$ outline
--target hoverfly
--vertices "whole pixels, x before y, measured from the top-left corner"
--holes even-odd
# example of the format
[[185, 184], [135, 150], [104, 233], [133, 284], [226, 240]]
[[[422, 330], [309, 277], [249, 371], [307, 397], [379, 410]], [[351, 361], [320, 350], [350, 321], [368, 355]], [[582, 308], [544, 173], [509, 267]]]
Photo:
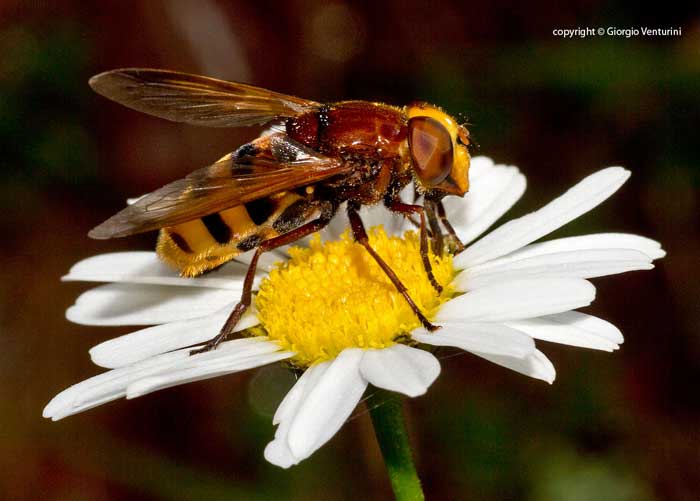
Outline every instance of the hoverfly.
[[[344, 201], [355, 240], [366, 248], [428, 330], [438, 329], [420, 311], [395, 273], [371, 247], [358, 211], [361, 206], [382, 202], [390, 210], [410, 218], [420, 229], [420, 254], [429, 280], [438, 293], [442, 289], [435, 279], [428, 256], [428, 238], [435, 254], [441, 254], [445, 246], [441, 222], [451, 251], [464, 249], [446, 217], [441, 199], [447, 195], [464, 196], [468, 189], [469, 132], [438, 107], [418, 101], [402, 108], [363, 100], [323, 104], [248, 85], [166, 70], [144, 69], [119, 69], [94, 76], [89, 83], [97, 93], [133, 109], [173, 121], [208, 127], [229, 127], [276, 124], [276, 131], [251, 141], [207, 167], [198, 170], [143, 197], [89, 232], [91, 238], [108, 239], [159, 229], [157, 255], [185, 276], [194, 277], [220, 266], [241, 253], [255, 249], [244, 282], [242, 296], [218, 335], [193, 353], [213, 349], [228, 336], [251, 303], [252, 285], [260, 254], [291, 243], [326, 227]], [[404, 203], [398, 193], [411, 182], [418, 196], [423, 195], [423, 205]]]

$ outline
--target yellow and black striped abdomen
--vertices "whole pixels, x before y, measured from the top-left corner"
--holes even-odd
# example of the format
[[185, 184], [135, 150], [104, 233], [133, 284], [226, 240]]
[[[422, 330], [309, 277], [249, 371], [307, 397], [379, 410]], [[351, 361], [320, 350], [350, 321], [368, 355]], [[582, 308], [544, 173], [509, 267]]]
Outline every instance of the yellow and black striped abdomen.
[[194, 277], [222, 265], [243, 252], [253, 249], [262, 241], [288, 232], [304, 223], [314, 210], [314, 203], [296, 192], [281, 192], [273, 195], [174, 226], [161, 229], [157, 246], [157, 253], [162, 260], [178, 270], [182, 276]]

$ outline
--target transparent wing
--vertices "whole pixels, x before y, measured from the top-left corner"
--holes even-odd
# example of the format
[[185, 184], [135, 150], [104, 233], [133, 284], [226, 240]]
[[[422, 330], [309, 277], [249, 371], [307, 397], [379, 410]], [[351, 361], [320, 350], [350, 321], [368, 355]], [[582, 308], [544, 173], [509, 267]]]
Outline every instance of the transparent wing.
[[263, 124], [285, 117], [291, 117], [320, 108], [320, 103], [282, 94], [246, 84], [224, 81], [207, 77], [172, 71], [153, 69], [127, 68], [105, 72], [91, 78], [89, 84], [98, 93], [130, 108], [168, 120], [202, 126], [217, 127], [232, 127]]
[[264, 158], [246, 158], [244, 163], [234, 162], [230, 153], [214, 164], [193, 172], [185, 178], [177, 180], [141, 198], [89, 232], [90, 238], [103, 239], [121, 237], [174, 225], [255, 200], [283, 191], [310, 184], [339, 175], [347, 174], [351, 167], [340, 161], [320, 156], [310, 156], [284, 163]]

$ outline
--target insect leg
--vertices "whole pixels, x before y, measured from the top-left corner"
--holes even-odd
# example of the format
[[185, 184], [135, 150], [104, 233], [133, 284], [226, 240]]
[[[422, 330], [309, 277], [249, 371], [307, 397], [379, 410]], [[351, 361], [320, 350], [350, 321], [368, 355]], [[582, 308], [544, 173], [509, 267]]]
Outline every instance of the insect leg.
[[433, 253], [439, 256], [442, 256], [444, 249], [444, 244], [442, 231], [435, 213], [435, 202], [431, 200], [425, 200], [424, 207], [430, 225], [431, 233], [431, 241]]
[[445, 209], [441, 200], [437, 204], [438, 217], [447, 231], [449, 235], [448, 236], [448, 246], [453, 250], [455, 255], [460, 253], [466, 248], [457, 235], [453, 227], [447, 218]]
[[425, 210], [422, 206], [413, 204], [407, 204], [393, 198], [387, 205], [388, 209], [392, 211], [408, 217], [413, 214], [418, 214], [420, 218], [420, 222], [419, 226], [420, 232], [420, 253], [426, 273], [433, 287], [439, 294], [443, 289], [434, 276], [428, 254], [428, 239], [425, 214]]
[[241, 298], [229, 316], [218, 334], [200, 348], [191, 350], [190, 355], [206, 352], [214, 349], [232, 333], [234, 328], [251, 304], [252, 286], [256, 270], [259, 257], [262, 253], [259, 246], [255, 252], [248, 268], [244, 282], [243, 290]]
[[367, 250], [408, 303], [411, 308], [426, 329], [432, 332], [441, 327], [433, 324], [426, 318], [409, 295], [407, 289], [394, 272], [388, 265], [376, 252], [370, 245], [367, 234], [361, 219], [355, 208], [348, 206], [348, 215], [355, 240], [363, 246]]
[[212, 350], [233, 333], [233, 330], [251, 304], [252, 298], [252, 287], [260, 254], [294, 242], [308, 235], [323, 229], [331, 220], [337, 208], [327, 203], [321, 209], [321, 213], [318, 218], [308, 222], [289, 232], [261, 242], [256, 249], [247, 271], [240, 300], [227, 319], [217, 336], [208, 341], [202, 348], [194, 349], [189, 353], [192, 355]]

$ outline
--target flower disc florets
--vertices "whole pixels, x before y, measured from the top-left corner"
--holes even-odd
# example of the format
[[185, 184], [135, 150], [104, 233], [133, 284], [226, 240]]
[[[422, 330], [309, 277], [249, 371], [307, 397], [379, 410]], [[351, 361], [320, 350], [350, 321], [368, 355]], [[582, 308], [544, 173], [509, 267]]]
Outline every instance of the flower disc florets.
[[[270, 339], [278, 343], [282, 349], [297, 353], [291, 361], [300, 367], [307, 367], [316, 363], [334, 358], [345, 348], [387, 348], [419, 326], [419, 321], [405, 300], [367, 251], [346, 232], [339, 240], [322, 243], [318, 235], [312, 239], [308, 248], [293, 248], [289, 251], [291, 259], [271, 272], [262, 282], [255, 301], [261, 323]], [[435, 278], [445, 288], [439, 296], [428, 280], [420, 255], [418, 234], [411, 231], [401, 236], [389, 237], [380, 226], [369, 233], [370, 243], [406, 286], [412, 298], [428, 319], [438, 310], [439, 306], [455, 295], [454, 289], [450, 284], [455, 274], [450, 255], [430, 256]]]

